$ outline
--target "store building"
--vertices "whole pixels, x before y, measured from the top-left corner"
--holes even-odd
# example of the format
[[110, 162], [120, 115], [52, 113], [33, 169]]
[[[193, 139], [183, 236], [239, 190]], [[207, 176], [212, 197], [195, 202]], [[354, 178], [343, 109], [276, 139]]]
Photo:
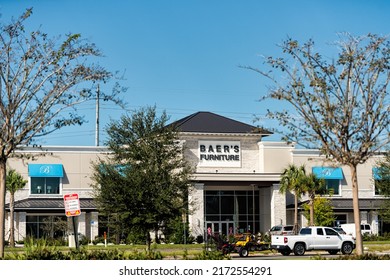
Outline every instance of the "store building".
[[[317, 150], [299, 150], [291, 143], [266, 141], [272, 132], [209, 112], [198, 112], [173, 123], [179, 130], [182, 143], [185, 147], [185, 157], [195, 168], [193, 184], [189, 197], [192, 206], [189, 212], [189, 223], [192, 236], [203, 235], [208, 231], [219, 232], [226, 235], [239, 232], [267, 232], [273, 225], [293, 223], [293, 196], [289, 194], [281, 194], [279, 190], [279, 181], [282, 170], [290, 164], [305, 165], [307, 171], [315, 173], [326, 180], [328, 188], [332, 189], [334, 194], [330, 198], [338, 223], [353, 223], [351, 176], [348, 168], [327, 163]], [[45, 147], [46, 157], [37, 157], [42, 150], [35, 148], [26, 148], [23, 152], [37, 155], [36, 160], [11, 159], [8, 164], [30, 181], [24, 189], [16, 193], [15, 216], [16, 240], [21, 240], [27, 235], [42, 236], [47, 229], [47, 224], [56, 217], [66, 220], [64, 212], [63, 195], [67, 193], [79, 193], [82, 214], [79, 218], [79, 232], [90, 238], [99, 235], [99, 216], [92, 195], [91, 181], [92, 163], [109, 151], [103, 147]], [[376, 211], [384, 200], [375, 190], [374, 170], [379, 156], [358, 167], [358, 179], [362, 222], [371, 224], [375, 233], [384, 229]], [[307, 221], [300, 214], [300, 225], [306, 225]], [[6, 225], [10, 221], [7, 214]], [[55, 232], [50, 233], [55, 236]]]
[[[92, 162], [96, 162], [98, 157], [107, 153], [107, 149], [98, 147], [46, 147], [42, 148], [32, 147], [27, 147], [15, 153], [28, 155], [22, 158], [18, 157], [9, 159], [7, 168], [15, 169], [19, 173], [29, 182], [22, 190], [18, 190], [15, 194], [15, 203], [14, 207], [15, 215], [14, 220], [16, 241], [22, 240], [27, 236], [32, 236], [37, 238], [46, 237], [56, 238], [72, 232], [72, 225], [65, 214], [65, 208], [63, 198], [64, 194], [78, 193], [80, 202], [81, 214], [78, 218], [78, 231], [89, 239], [98, 235], [98, 213], [92, 197], [91, 179], [92, 169]], [[6, 238], [9, 234], [9, 212], [6, 216]], [[9, 202], [9, 192], [5, 199]], [[8, 203], [5, 211], [10, 211]]]

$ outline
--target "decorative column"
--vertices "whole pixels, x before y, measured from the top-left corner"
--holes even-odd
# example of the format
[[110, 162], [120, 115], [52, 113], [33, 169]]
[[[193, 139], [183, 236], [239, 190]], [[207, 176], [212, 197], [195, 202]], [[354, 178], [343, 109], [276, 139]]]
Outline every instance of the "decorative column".
[[204, 183], [195, 183], [190, 189], [188, 198], [189, 202], [189, 228], [191, 233], [195, 238], [199, 235], [204, 236]]
[[377, 235], [379, 234], [379, 224], [378, 220], [379, 220], [377, 211], [372, 211], [370, 212], [370, 216], [371, 224], [372, 234]]
[[85, 236], [86, 236], [87, 232], [86, 234], [86, 229], [87, 225], [86, 224], [86, 213], [84, 212], [80, 212], [82, 213], [78, 216], [76, 221], [78, 221], [78, 233], [80, 233]]
[[280, 193], [280, 186], [279, 184], [275, 184], [271, 186], [271, 227], [277, 225], [286, 223], [286, 198], [285, 194]]
[[90, 215], [90, 234], [91, 236], [89, 238], [93, 237], [92, 238], [92, 242], [98, 235], [98, 212], [91, 212]]
[[27, 235], [26, 230], [26, 212], [18, 212], [17, 211], [18, 215], [17, 231], [15, 235], [15, 240], [18, 241], [22, 241], [26, 236]]

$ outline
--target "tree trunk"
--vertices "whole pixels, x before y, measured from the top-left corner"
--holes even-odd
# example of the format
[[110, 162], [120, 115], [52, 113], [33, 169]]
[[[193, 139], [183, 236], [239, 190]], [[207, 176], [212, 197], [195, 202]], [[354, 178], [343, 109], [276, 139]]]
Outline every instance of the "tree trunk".
[[298, 232], [298, 197], [296, 193], [294, 196], [295, 205], [294, 212], [294, 234], [297, 234]]
[[357, 166], [355, 165], [350, 165], [351, 174], [352, 178], [352, 182], [353, 204], [353, 210], [355, 227], [356, 235], [356, 254], [358, 255], [362, 255], [363, 253], [363, 246], [361, 232], [360, 226], [361, 222], [360, 216], [359, 201], [358, 185], [357, 176]]
[[146, 240], [147, 244], [147, 252], [150, 252], [151, 248], [151, 238], [150, 233], [151, 232], [147, 231], [146, 239], [148, 240]]
[[9, 242], [11, 248], [15, 247], [15, 243], [14, 224], [14, 193], [10, 193], [10, 217], [9, 221], [10, 225], [10, 235]]
[[309, 201], [310, 205], [309, 203], [310, 209], [310, 226], [314, 226], [314, 201], [315, 197], [314, 195], [310, 195], [310, 203]]
[[6, 184], [6, 162], [7, 160], [1, 157], [0, 162], [0, 258], [4, 258], [5, 233], [5, 203], [6, 187], [5, 182]]

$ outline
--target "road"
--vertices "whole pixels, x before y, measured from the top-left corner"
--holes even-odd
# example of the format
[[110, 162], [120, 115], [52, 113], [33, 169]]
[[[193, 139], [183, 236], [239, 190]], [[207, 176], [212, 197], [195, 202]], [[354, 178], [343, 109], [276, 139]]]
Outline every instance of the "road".
[[263, 254], [251, 252], [249, 256], [247, 257], [240, 257], [237, 253], [233, 253], [230, 255], [233, 260], [303, 260], [307, 259], [307, 260], [313, 257], [320, 256], [324, 258], [330, 259], [331, 258], [336, 258], [343, 255], [340, 252], [336, 255], [331, 255], [328, 253], [324, 251], [310, 251], [312, 252], [307, 252], [302, 256], [296, 256], [292, 253], [291, 255], [287, 256], [283, 256], [282, 254], [278, 253]]

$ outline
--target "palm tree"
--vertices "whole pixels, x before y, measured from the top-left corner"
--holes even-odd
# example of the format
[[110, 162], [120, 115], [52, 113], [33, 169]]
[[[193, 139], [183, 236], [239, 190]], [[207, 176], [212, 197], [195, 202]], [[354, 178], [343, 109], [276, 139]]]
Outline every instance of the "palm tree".
[[324, 180], [317, 177], [314, 173], [310, 173], [310, 174], [304, 176], [301, 183], [303, 184], [304, 193], [305, 192], [307, 192], [309, 197], [309, 206], [310, 218], [309, 225], [312, 226], [314, 225], [314, 201], [316, 194], [321, 193], [324, 188], [325, 184]]
[[17, 191], [25, 186], [28, 181], [23, 179], [23, 177], [13, 169], [10, 169], [7, 174], [6, 179], [6, 189], [9, 191], [10, 195], [10, 247], [14, 247], [15, 240], [14, 235], [14, 196], [16, 192]]
[[294, 233], [297, 234], [298, 230], [298, 200], [305, 191], [304, 184], [303, 185], [306, 174], [304, 165], [298, 167], [291, 163], [288, 167], [283, 170], [280, 182], [280, 193], [292, 192], [294, 195], [294, 202], [295, 206], [294, 211]]

